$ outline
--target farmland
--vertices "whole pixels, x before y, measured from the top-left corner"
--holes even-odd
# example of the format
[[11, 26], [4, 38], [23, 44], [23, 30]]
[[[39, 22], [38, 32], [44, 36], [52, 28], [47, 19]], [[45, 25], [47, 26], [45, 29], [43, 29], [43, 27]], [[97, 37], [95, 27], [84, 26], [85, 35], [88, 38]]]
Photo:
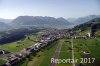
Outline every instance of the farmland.
[[[80, 65], [89, 66], [95, 66], [100, 65], [99, 61], [100, 63], [100, 51], [99, 53], [100, 47], [100, 38], [95, 38], [93, 39], [75, 39], [73, 40], [74, 48], [73, 47], [74, 53], [74, 59], [78, 59], [77, 63], [75, 63], [76, 66]], [[68, 42], [65, 41], [70, 41], [70, 39], [64, 39], [62, 43], [63, 44], [62, 47], [60, 54], [59, 59], [67, 59], [72, 58], [71, 55], [72, 51], [71, 50], [71, 44]], [[60, 63], [62, 64], [57, 64], [57, 66], [72, 66], [72, 64], [68, 63]], [[82, 61], [82, 57], [84, 59], [85, 58], [90, 59], [90, 63], [89, 60], [86, 62], [81, 63]], [[95, 59], [93, 63], [92, 62], [95, 57]]]
[[[83, 65], [88, 66], [96, 66], [100, 64], [99, 61], [100, 63], [100, 52], [99, 54], [100, 47], [100, 43], [99, 45], [100, 41], [100, 38], [97, 38], [93, 39], [75, 39], [74, 42], [75, 58], [81, 59], [80, 58], [95, 58], [95, 61], [92, 63], [88, 63], [84, 64], [83, 62]], [[80, 62], [81, 60], [80, 61], [75, 65], [80, 64]]]
[[32, 36], [27, 36], [27, 37], [18, 41], [6, 44], [2, 45], [0, 45], [0, 50], [9, 50], [11, 52], [17, 52], [23, 49], [24, 48], [25, 48], [32, 45], [33, 44], [34, 44], [35, 39], [36, 41], [37, 35], [30, 35]]
[[[67, 59], [72, 58], [71, 53], [71, 49], [70, 51], [71, 47], [71, 44], [68, 42], [65, 41], [70, 41], [70, 39], [63, 39], [62, 42], [62, 46], [60, 54], [59, 59]], [[57, 64], [57, 66], [72, 66], [72, 64], [68, 63], [60, 63], [62, 64]]]
[[23, 64], [20, 65], [23, 66], [49, 66], [50, 64], [51, 58], [53, 55], [57, 46], [57, 43], [60, 41], [56, 41], [49, 46], [43, 49], [37, 53], [35, 54], [37, 55], [32, 55], [31, 59], [33, 60], [29, 60], [29, 58], [25, 59]]
[[[10, 55], [11, 53], [15, 53], [21, 51], [23, 49], [28, 47], [29, 46], [33, 45], [35, 42], [33, 41], [37, 40], [37, 35], [32, 35], [28, 36], [25, 38], [18, 41], [6, 44], [2, 45], [0, 45], [0, 50], [7, 50], [11, 52]], [[0, 61], [3, 61], [1, 62], [0, 63], [0, 65], [4, 64], [6, 61], [2, 59], [0, 59]], [[3, 58], [7, 56], [8, 55], [10, 54], [7, 54], [5, 55], [0, 55], [0, 58]]]
[[[54, 53], [56, 50], [57, 46], [59, 43], [62, 44], [61, 50], [59, 55], [59, 59], [68, 59], [70, 58], [71, 60], [72, 56], [72, 54], [71, 41], [70, 43], [71, 39], [68, 39], [64, 38], [62, 39], [61, 39], [52, 43], [50, 43], [52, 44], [42, 49], [34, 55], [30, 55], [30, 56], [25, 58], [20, 64], [20, 66], [50, 66], [51, 60], [52, 56], [53, 58]], [[95, 38], [93, 39], [74, 39], [73, 42], [74, 58], [76, 59], [80, 59], [77, 61], [79, 62], [74, 64], [77, 66], [80, 65], [81, 59], [79, 58], [95, 58], [95, 59], [94, 63], [82, 63], [82, 65], [89, 66], [95, 66], [99, 65], [100, 59], [100, 52], [99, 54], [100, 47], [100, 43], [99, 45], [100, 41], [100, 38]], [[4, 50], [2, 49], [8, 50], [13, 53], [15, 53], [23, 49], [24, 48], [25, 48], [32, 45], [37, 38], [37, 35], [30, 35], [32, 36], [27, 36], [26, 38], [19, 41], [3, 45], [2, 46], [1, 44], [2, 48], [0, 48], [0, 50]], [[59, 63], [61, 64], [57, 64], [57, 66], [72, 66], [72, 63]], [[6, 62], [7, 61], [5, 61], [1, 59], [0, 60], [3, 62], [0, 62], [0, 64], [2, 64]], [[0, 55], [1, 58], [7, 56], [5, 55]], [[19, 47], [15, 47], [18, 46], [19, 46]], [[21, 46], [21, 49], [20, 47]]]

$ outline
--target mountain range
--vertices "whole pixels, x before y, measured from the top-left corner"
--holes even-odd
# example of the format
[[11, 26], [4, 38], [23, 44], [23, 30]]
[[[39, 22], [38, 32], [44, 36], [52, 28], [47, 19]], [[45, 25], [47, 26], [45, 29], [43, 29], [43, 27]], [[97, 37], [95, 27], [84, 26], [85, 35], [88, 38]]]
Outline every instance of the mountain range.
[[34, 26], [39, 27], [37, 26], [41, 27], [45, 27], [58, 28], [66, 28], [68, 24], [69, 25], [71, 24], [65, 19], [61, 17], [59, 18], [49, 17], [35, 16], [20, 16], [18, 17], [11, 22], [12, 25], [19, 26]]
[[8, 29], [8, 27], [16, 27], [14, 28], [18, 27], [29, 26], [39, 27], [43, 27], [46, 28], [44, 27], [49, 28], [57, 28], [64, 29], [72, 27], [77, 25], [82, 24], [96, 18], [100, 18], [100, 15], [89, 15], [89, 16], [77, 18], [72, 18], [66, 19], [62, 17], [58, 18], [50, 17], [44, 16], [46, 17], [40, 16], [18, 16], [17, 18], [13, 19], [1, 19], [0, 17], [0, 30], [4, 30], [2, 29], [3, 27]]
[[89, 21], [96, 18], [100, 18], [100, 15], [91, 15], [87, 16], [78, 18], [71, 18], [67, 19], [69, 22], [75, 25], [78, 25]]

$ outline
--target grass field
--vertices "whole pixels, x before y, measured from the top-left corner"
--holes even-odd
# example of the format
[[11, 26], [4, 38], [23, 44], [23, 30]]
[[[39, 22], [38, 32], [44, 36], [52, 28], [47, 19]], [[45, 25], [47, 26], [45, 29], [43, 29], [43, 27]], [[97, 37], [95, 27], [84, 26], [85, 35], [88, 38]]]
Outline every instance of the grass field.
[[[43, 49], [37, 53], [35, 54], [37, 55], [33, 56], [31, 54], [31, 61], [30, 58], [25, 58], [25, 59], [21, 65], [19, 66], [49, 66], [51, 61], [51, 57], [52, 58], [55, 51], [58, 43], [61, 43], [62, 45], [61, 51], [59, 57], [59, 59], [67, 59], [72, 58], [72, 53], [71, 49], [72, 50], [71, 46], [70, 39], [61, 39], [61, 40], [54, 42], [49, 46]], [[79, 58], [96, 58], [95, 62], [90, 64], [88, 63], [83, 63], [83, 65], [88, 66], [98, 66], [100, 63], [99, 64], [100, 60], [100, 38], [96, 38], [94, 39], [74, 39], [73, 43], [74, 45], [74, 58], [79, 59], [78, 62], [77, 64], [76, 62], [76, 66], [80, 64], [81, 59]], [[30, 38], [30, 39], [27, 37], [24, 39], [16, 42], [3, 45], [2, 44], [2, 48], [0, 48], [1, 51], [3, 49], [8, 50], [14, 53], [15, 52], [17, 52], [24, 48], [29, 46], [33, 44], [35, 39], [36, 39], [36, 37], [34, 34], [33, 36], [29, 36]], [[57, 66], [72, 66], [72, 64], [70, 63], [60, 63], [62, 64], [57, 64]], [[0, 64], [6, 63], [5, 62], [5, 61], [1, 59], [0, 60]], [[84, 54], [84, 52], [90, 53], [88, 54]], [[0, 56], [1, 58], [5, 56], [5, 55], [1, 56]], [[21, 45], [22, 47], [21, 49], [20, 47]], [[18, 46], [19, 46], [19, 47], [15, 47]]]
[[[0, 50], [7, 50], [13, 53], [14, 52], [18, 52], [24, 48], [31, 46], [33, 43], [34, 45], [34, 40], [38, 39], [37, 38], [36, 36], [38, 35], [32, 35], [30, 36], [29, 36], [21, 40], [14, 42], [2, 45], [0, 45]], [[30, 39], [29, 40], [29, 38], [30, 38]]]
[[36, 55], [31, 57], [32, 60], [30, 61], [29, 59], [25, 59], [24, 63], [20, 65], [23, 66], [49, 66], [50, 64], [51, 59], [56, 49], [57, 45], [57, 43], [60, 41], [56, 41], [54, 42], [49, 46], [43, 49], [37, 53], [36, 54]]
[[[71, 59], [72, 58], [71, 53], [71, 49], [70, 51], [71, 47], [71, 44], [68, 42], [64, 42], [67, 41], [71, 41], [68, 39], [63, 39], [62, 42], [62, 46], [60, 54], [59, 59], [69, 59], [70, 58]], [[61, 64], [57, 64], [57, 66], [72, 66], [72, 64], [68, 63], [59, 63]]]
[[[79, 65], [81, 60], [80, 58], [94, 58], [95, 56], [96, 59], [94, 63], [90, 64], [87, 63], [87, 64], [82, 63], [87, 66], [97, 66], [99, 64], [100, 60], [99, 57], [100, 59], [100, 53], [99, 52], [100, 48], [100, 44], [98, 43], [100, 43], [100, 39], [98, 38], [94, 39], [74, 39], [74, 58], [76, 59], [80, 59], [77, 61], [79, 62], [75, 64], [78, 65]], [[32, 61], [30, 61], [28, 62], [28, 66], [49, 66], [51, 57], [52, 57], [57, 45], [56, 44], [58, 43], [53, 43], [56, 45], [51, 44], [54, 46], [50, 47], [50, 49], [49, 50], [45, 49], [45, 50], [36, 54], [38, 55], [34, 57], [33, 57]], [[72, 58], [71, 43], [65, 41], [70, 41], [70, 39], [62, 39], [58, 42], [63, 44], [61, 50], [60, 54], [59, 59], [67, 59]], [[70, 63], [60, 63], [62, 64], [57, 64], [57, 66], [72, 66], [72, 64]], [[85, 54], [81, 51], [85, 51], [89, 53], [91, 54]], [[39, 58], [38, 56], [39, 54], [40, 56]]]
[[[74, 39], [74, 47], [75, 51], [74, 55], [75, 53], [75, 58], [79, 58], [77, 59], [84, 58], [96, 58], [94, 63], [89, 63], [91, 64], [87, 63], [84, 65], [89, 66], [97, 66], [99, 63], [100, 65], [99, 61], [100, 63], [100, 38], [96, 38], [94, 39]], [[84, 54], [83, 51], [90, 53], [88, 54]], [[81, 60], [79, 60], [78, 64], [79, 64]]]
[[1, 59], [0, 60], [0, 66], [4, 64], [5, 62], [6, 64], [6, 61]]
[[[21, 40], [14, 42], [6, 44], [0, 45], [0, 50], [7, 50], [11, 52], [10, 55], [11, 53], [15, 53], [21, 51], [21, 50], [30, 46], [36, 42], [33, 41], [37, 40], [37, 35], [32, 35], [28, 36], [25, 38]], [[10, 54], [5, 54], [6, 55], [0, 55], [1, 60], [3, 61], [1, 62], [0, 60], [0, 65], [4, 64], [6, 61], [4, 60], [2, 60], [2, 58], [6, 57], [6, 56]]]

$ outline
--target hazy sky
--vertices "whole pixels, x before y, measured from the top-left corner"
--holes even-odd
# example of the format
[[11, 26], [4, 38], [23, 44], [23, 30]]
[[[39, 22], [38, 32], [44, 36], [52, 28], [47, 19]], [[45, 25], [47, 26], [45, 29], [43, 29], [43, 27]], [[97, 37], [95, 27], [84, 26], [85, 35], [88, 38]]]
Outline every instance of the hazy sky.
[[5, 18], [10, 19], [17, 18], [15, 17], [23, 15], [36, 16], [46, 16], [59, 17], [70, 18], [74, 18], [81, 17], [89, 15], [100, 15], [100, 0], [0, 0], [0, 18]]

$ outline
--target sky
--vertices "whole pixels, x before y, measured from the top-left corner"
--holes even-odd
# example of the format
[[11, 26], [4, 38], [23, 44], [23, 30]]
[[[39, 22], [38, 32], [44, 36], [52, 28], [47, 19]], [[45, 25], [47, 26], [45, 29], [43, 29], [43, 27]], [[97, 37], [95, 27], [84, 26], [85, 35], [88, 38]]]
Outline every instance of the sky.
[[13, 19], [19, 16], [27, 16], [25, 15], [30, 16], [49, 16], [58, 18], [59, 17], [63, 17], [67, 19], [68, 18], [75, 18], [82, 17], [90, 15], [100, 15], [100, 0], [0, 0], [0, 18], [11, 19]]

